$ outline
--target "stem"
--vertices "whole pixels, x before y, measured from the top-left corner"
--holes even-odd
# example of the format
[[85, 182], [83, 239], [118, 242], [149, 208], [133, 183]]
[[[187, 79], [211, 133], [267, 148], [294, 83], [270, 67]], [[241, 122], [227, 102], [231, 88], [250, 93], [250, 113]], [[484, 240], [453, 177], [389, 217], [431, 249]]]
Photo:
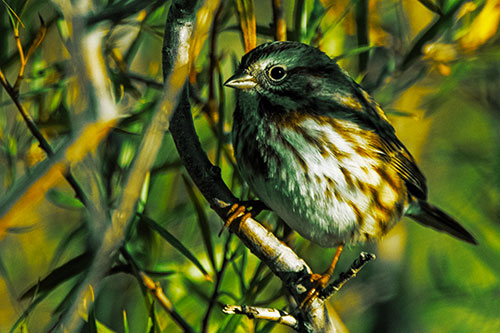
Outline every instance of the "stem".
[[143, 272], [140, 273], [144, 285], [151, 293], [168, 314], [169, 314], [174, 321], [176, 323], [182, 328], [184, 332], [194, 332], [190, 325], [185, 321], [175, 309], [172, 304], [170, 300], [165, 295], [159, 283], [155, 282], [147, 275]]
[[229, 250], [229, 247], [232, 237], [231, 233], [227, 238], [225, 243], [223, 255], [223, 259], [220, 270], [216, 273], [216, 281], [213, 292], [211, 296], [207, 310], [202, 322], [202, 327], [201, 332], [207, 332], [208, 328], [209, 320], [211, 312], [219, 295], [219, 290], [225, 270], [229, 261], [227, 257], [227, 254]]
[[280, 41], [287, 41], [286, 21], [284, 17], [284, 13], [283, 2], [282, 0], [272, 0], [273, 14], [273, 18], [275, 33], [275, 40]]

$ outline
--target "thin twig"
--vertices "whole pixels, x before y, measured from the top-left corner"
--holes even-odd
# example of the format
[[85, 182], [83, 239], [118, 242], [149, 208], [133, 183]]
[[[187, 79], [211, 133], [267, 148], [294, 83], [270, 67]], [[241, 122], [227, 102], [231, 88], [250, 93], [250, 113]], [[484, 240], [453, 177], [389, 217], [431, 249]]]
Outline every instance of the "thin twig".
[[156, 283], [146, 274], [143, 272], [140, 273], [144, 285], [151, 293], [163, 308], [171, 317], [175, 323], [176, 323], [182, 328], [184, 332], [194, 332], [193, 328], [185, 321], [175, 309], [172, 303], [166, 296], [162, 289], [160, 284], [156, 282]]
[[224, 118], [216, 111], [221, 109], [217, 107], [215, 88], [215, 76], [216, 68], [218, 68], [217, 48], [218, 25], [220, 18], [220, 16], [223, 10], [223, 2], [221, 2], [215, 14], [211, 31], [209, 49], [209, 76], [208, 99], [208, 116], [212, 119], [212, 123], [218, 123], [214, 126], [217, 136], [217, 146], [215, 164], [219, 166], [222, 145], [224, 140], [223, 135]]
[[365, 264], [372, 260], [376, 259], [376, 256], [373, 254], [365, 252], [362, 252], [359, 256], [353, 263], [348, 271], [340, 274], [339, 278], [322, 290], [319, 295], [319, 298], [325, 300], [332, 296], [341, 289], [343, 285], [351, 279], [355, 277], [358, 272], [362, 269]]
[[23, 78], [26, 61], [19, 33], [19, 29], [18, 27], [14, 27], [14, 37], [18, 51], [20, 59], [20, 66], [18, 75], [15, 83], [13, 87], [14, 91], [18, 92], [20, 84]]
[[231, 241], [232, 237], [231, 233], [227, 238], [224, 247], [223, 256], [223, 260], [221, 266], [216, 275], [216, 280], [213, 292], [210, 298], [207, 310], [204, 317], [202, 321], [202, 327], [201, 332], [208, 332], [208, 325], [210, 317], [211, 312], [216, 302], [219, 295], [219, 290], [225, 270], [229, 261], [227, 255]]
[[299, 328], [298, 320], [293, 316], [284, 311], [276, 309], [270, 308], [265, 308], [252, 306], [238, 305], [226, 305], [222, 311], [227, 314], [239, 314], [246, 315], [250, 319], [262, 319], [271, 321], [279, 323], [290, 327], [296, 330], [300, 329]]
[[29, 58], [35, 51], [42, 42], [45, 37], [47, 31], [47, 27], [42, 18], [39, 14], [40, 26], [35, 38], [28, 49], [28, 50], [25, 54], [23, 48], [20, 38], [19, 31], [19, 26], [14, 27], [14, 36], [20, 59], [20, 67], [17, 78], [13, 87], [13, 90], [18, 94], [21, 82], [24, 78], [24, 74], [25, 68]]

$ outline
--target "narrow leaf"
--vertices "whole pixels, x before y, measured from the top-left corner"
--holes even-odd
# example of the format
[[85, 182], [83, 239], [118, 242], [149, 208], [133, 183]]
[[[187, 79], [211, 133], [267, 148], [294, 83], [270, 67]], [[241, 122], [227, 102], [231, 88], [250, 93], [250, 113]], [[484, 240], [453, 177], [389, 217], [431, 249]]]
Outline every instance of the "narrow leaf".
[[206, 214], [202, 203], [199, 197], [195, 192], [193, 184], [183, 175], [182, 177], [190, 198], [193, 204], [198, 217], [198, 223], [201, 230], [203, 239], [207, 254], [215, 272], [217, 270], [212, 240], [211, 236], [212, 234]]
[[21, 315], [11, 328], [9, 333], [14, 333], [19, 325], [23, 323], [23, 322], [27, 317], [34, 309], [37, 305], [47, 297], [49, 293], [43, 293], [39, 295], [38, 295], [28, 307]]
[[96, 320], [95, 311], [95, 307], [93, 304], [89, 312], [87, 324], [88, 324], [88, 332], [93, 333], [98, 333], [97, 325]]
[[421, 4], [431, 11], [441, 15], [443, 14], [440, 7], [439, 6], [435, 1], [431, 0], [418, 0]]
[[41, 293], [49, 292], [67, 280], [73, 277], [86, 270], [89, 266], [91, 262], [92, 256], [90, 252], [85, 252], [53, 270], [49, 275], [31, 287], [25, 292], [21, 295], [20, 299], [22, 300], [33, 296], [37, 290]]
[[337, 61], [340, 59], [347, 58], [358, 55], [364, 52], [367, 52], [374, 48], [376, 48], [376, 46], [372, 45], [370, 46], [362, 46], [348, 51], [340, 55], [333, 58], [336, 62]]
[[42, 42], [46, 35], [47, 31], [47, 27], [41, 15], [39, 15], [39, 17], [41, 24], [39, 29], [34, 39], [27, 52], [25, 57], [26, 61], [34, 52], [39, 46]]
[[124, 333], [129, 333], [129, 329], [127, 315], [125, 310], [123, 310], [123, 319]]
[[303, 41], [305, 39], [307, 32], [307, 21], [306, 4], [306, 0], [298, 0], [295, 2], [294, 15], [294, 33], [293, 35], [295, 40], [299, 41]]
[[46, 197], [50, 202], [59, 207], [67, 209], [83, 208], [84, 206], [81, 201], [75, 198], [73, 193], [72, 196], [55, 189], [53, 189], [48, 192]]
[[139, 214], [141, 221], [145, 222], [163, 238], [171, 245], [180, 252], [194, 264], [202, 273], [207, 279], [211, 280], [210, 276], [203, 266], [195, 256], [172, 234], [165, 229], [152, 219], [141, 214]]
[[21, 24], [24, 29], [24, 26], [20, 18], [17, 14], [9, 5], [5, 0], [2, 0], [3, 4], [6, 6], [9, 17], [10, 16], [13, 26], [15, 26], [15, 22], [14, 18]]

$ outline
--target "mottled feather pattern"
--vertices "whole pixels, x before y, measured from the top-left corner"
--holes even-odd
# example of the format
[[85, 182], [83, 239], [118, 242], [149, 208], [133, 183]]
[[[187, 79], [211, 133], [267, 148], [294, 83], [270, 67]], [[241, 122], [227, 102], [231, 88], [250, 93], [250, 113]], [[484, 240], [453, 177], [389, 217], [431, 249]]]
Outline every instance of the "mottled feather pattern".
[[405, 214], [423, 224], [448, 233], [475, 245], [473, 236], [448, 215], [426, 202], [427, 194], [426, 180], [410, 153], [397, 137], [395, 131], [378, 103], [325, 54], [317, 49], [297, 42], [274, 42], [261, 45], [244, 56], [236, 74], [227, 81], [227, 85], [238, 89], [237, 106], [234, 114], [232, 136], [235, 155], [241, 174], [257, 196], [292, 228], [308, 239], [324, 247], [333, 247], [340, 244], [366, 241], [384, 236]]
[[[234, 135], [235, 153], [242, 174], [262, 200], [294, 229], [321, 245], [330, 247], [346, 241], [365, 241], [388, 231], [402, 216], [405, 197], [404, 185], [394, 172], [384, 170], [377, 156], [381, 153], [374, 148], [375, 134], [368, 140], [361, 136], [362, 132], [354, 123], [329, 117], [308, 118], [297, 112], [280, 113], [274, 112], [258, 118], [248, 110], [240, 115], [248, 119], [235, 123]], [[312, 228], [305, 221], [314, 224], [318, 228]], [[315, 234], [311, 230], [321, 230]], [[336, 221], [335, 225], [329, 221]], [[364, 153], [358, 154], [361, 149]]]

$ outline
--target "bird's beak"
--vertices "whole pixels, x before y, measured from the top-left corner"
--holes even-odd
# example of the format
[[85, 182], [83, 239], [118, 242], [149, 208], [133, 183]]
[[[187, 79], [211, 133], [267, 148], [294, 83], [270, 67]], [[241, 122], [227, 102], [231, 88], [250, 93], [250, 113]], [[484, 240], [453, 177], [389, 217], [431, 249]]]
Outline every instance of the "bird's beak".
[[234, 75], [229, 78], [224, 84], [224, 85], [232, 88], [243, 89], [247, 89], [254, 88], [257, 84], [257, 83], [254, 77], [245, 71], [242, 72], [238, 72]]

